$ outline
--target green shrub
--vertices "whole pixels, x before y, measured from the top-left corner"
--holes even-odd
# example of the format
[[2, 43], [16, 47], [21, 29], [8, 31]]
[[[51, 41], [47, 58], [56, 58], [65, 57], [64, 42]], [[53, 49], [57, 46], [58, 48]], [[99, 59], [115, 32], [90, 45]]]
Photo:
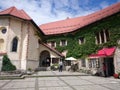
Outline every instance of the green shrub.
[[32, 69], [30, 68], [28, 68], [28, 71], [32, 71]]
[[16, 68], [11, 62], [7, 55], [4, 55], [3, 57], [2, 70], [3, 71], [11, 71], [16, 70]]
[[58, 64], [54, 64], [51, 66], [51, 70], [58, 70], [59, 66]]

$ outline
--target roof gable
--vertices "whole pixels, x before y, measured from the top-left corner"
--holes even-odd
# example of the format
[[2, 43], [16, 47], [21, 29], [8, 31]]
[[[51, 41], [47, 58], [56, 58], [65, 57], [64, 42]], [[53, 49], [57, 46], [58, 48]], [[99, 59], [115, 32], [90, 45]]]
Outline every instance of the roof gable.
[[33, 20], [23, 11], [25, 10], [19, 10], [15, 7], [11, 7], [7, 9], [0, 12], [0, 15], [10, 15], [15, 16], [22, 19], [29, 20]]
[[86, 16], [74, 18], [63, 20], [50, 23], [44, 24], [39, 26], [41, 29], [45, 34], [46, 35], [52, 35], [57, 34], [68, 33], [74, 31], [78, 29], [86, 26], [90, 24], [100, 20], [107, 17], [112, 15], [118, 12], [120, 12], [120, 2], [117, 3], [112, 5], [104, 9], [88, 15]]
[[39, 25], [36, 25], [36, 24], [28, 14], [23, 10], [19, 10], [15, 7], [13, 7], [15, 6], [11, 7], [5, 10], [1, 11], [0, 12], [0, 16], [2, 16], [9, 15], [14, 16], [18, 18], [20, 18], [24, 20], [29, 20], [37, 29], [40, 33], [42, 33], [43, 36], [45, 34], [41, 31], [43, 30], [39, 30], [41, 29], [37, 26]]

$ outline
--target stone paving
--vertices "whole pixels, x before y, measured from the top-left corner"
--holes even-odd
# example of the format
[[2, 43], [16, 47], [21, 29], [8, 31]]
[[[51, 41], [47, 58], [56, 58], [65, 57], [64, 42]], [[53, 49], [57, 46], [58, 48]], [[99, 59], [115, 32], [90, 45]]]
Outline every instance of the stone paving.
[[[51, 76], [85, 76], [89, 74], [75, 72], [71, 72], [65, 71], [61, 72], [57, 71], [42, 71], [37, 73], [36, 73], [32, 75], [31, 76], [40, 76], [38, 77], [45, 76], [43, 77], [48, 76], [50, 77]], [[27, 77], [27, 76], [26, 75], [26, 77]], [[30, 76], [29, 76], [29, 77], [30, 77]]]
[[[101, 77], [91, 76], [87, 76], [81, 75], [83, 76], [67, 76], [61, 77], [63, 76], [56, 77], [58, 76], [54, 77], [39, 77], [29, 78], [14, 80], [0, 80], [0, 90], [119, 90], [120, 88], [120, 79], [115, 79], [112, 77], [107, 78]], [[41, 72], [37, 73], [40, 74], [44, 75], [45, 73], [47, 74], [51, 73], [55, 74], [59, 74], [63, 75], [64, 74], [68, 74], [69, 72], [58, 72], [56, 71], [52, 72], [48, 71], [46, 72]], [[80, 74], [78, 73], [70, 72], [70, 73], [74, 75], [75, 74]]]

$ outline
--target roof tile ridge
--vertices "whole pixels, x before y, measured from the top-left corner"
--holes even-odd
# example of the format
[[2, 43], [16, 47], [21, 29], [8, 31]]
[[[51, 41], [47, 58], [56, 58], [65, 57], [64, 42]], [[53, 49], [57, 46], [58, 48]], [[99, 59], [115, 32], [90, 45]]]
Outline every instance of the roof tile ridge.
[[11, 7], [11, 10], [9, 12], [9, 14], [11, 14], [13, 10], [17, 10], [15, 6]]
[[[15, 14], [18, 14], [21, 18], [22, 16], [20, 11], [18, 11], [20, 10], [15, 7], [14, 6], [10, 12], [12, 12], [10, 14], [14, 16], [16, 16]], [[19, 16], [17, 16], [17, 17], [18, 17]]]
[[116, 8], [114, 7], [119, 6], [120, 7], [119, 5], [120, 3], [119, 1], [118, 3], [114, 4], [102, 9], [103, 10], [99, 10], [95, 12], [88, 15], [86, 15], [85, 21], [87, 19], [88, 21], [88, 17], [90, 17], [98, 13], [101, 14], [101, 13], [104, 14], [103, 11], [106, 12], [108, 11], [108, 8], [111, 12], [111, 9]]
[[[61, 26], [57, 26], [53, 28], [42, 29], [45, 30], [49, 30], [59, 28], [65, 28], [72, 27], [80, 25], [80, 23], [75, 23], [77, 24], [69, 25]], [[60, 22], [68, 20], [78, 19], [78, 18], [82, 20], [83, 19], [87, 16], [79, 16], [81, 17], [69, 18], [71, 19], [61, 20]], [[50, 24], [52, 23], [49, 23], [45, 24], [39, 25], [39, 28], [42, 28], [40, 27], [48, 24]], [[60, 21], [55, 21], [58, 22]], [[51, 22], [54, 23], [56, 22]]]
[[26, 19], [32, 20], [32, 18], [22, 9], [20, 10], [19, 10], [25, 18]]
[[77, 17], [66, 19], [55, 21], [46, 23], [39, 25], [39, 27], [45, 25], [53, 23], [66, 21], [76, 19], [80, 18], [78, 19], [82, 19], [87, 16], [80, 16], [78, 17]]
[[15, 7], [16, 6], [13, 6], [9, 8], [4, 10], [0, 11], [0, 13], [4, 12], [10, 9], [10, 11], [6, 14], [10, 14], [13, 10]]

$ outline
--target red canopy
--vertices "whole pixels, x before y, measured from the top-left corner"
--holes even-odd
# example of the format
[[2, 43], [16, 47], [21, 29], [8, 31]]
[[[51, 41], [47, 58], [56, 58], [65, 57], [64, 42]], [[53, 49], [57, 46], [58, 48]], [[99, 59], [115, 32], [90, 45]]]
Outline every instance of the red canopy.
[[98, 51], [97, 54], [92, 54], [88, 57], [91, 58], [98, 58], [103, 57], [112, 56], [116, 48], [114, 47], [110, 48], [104, 48]]

